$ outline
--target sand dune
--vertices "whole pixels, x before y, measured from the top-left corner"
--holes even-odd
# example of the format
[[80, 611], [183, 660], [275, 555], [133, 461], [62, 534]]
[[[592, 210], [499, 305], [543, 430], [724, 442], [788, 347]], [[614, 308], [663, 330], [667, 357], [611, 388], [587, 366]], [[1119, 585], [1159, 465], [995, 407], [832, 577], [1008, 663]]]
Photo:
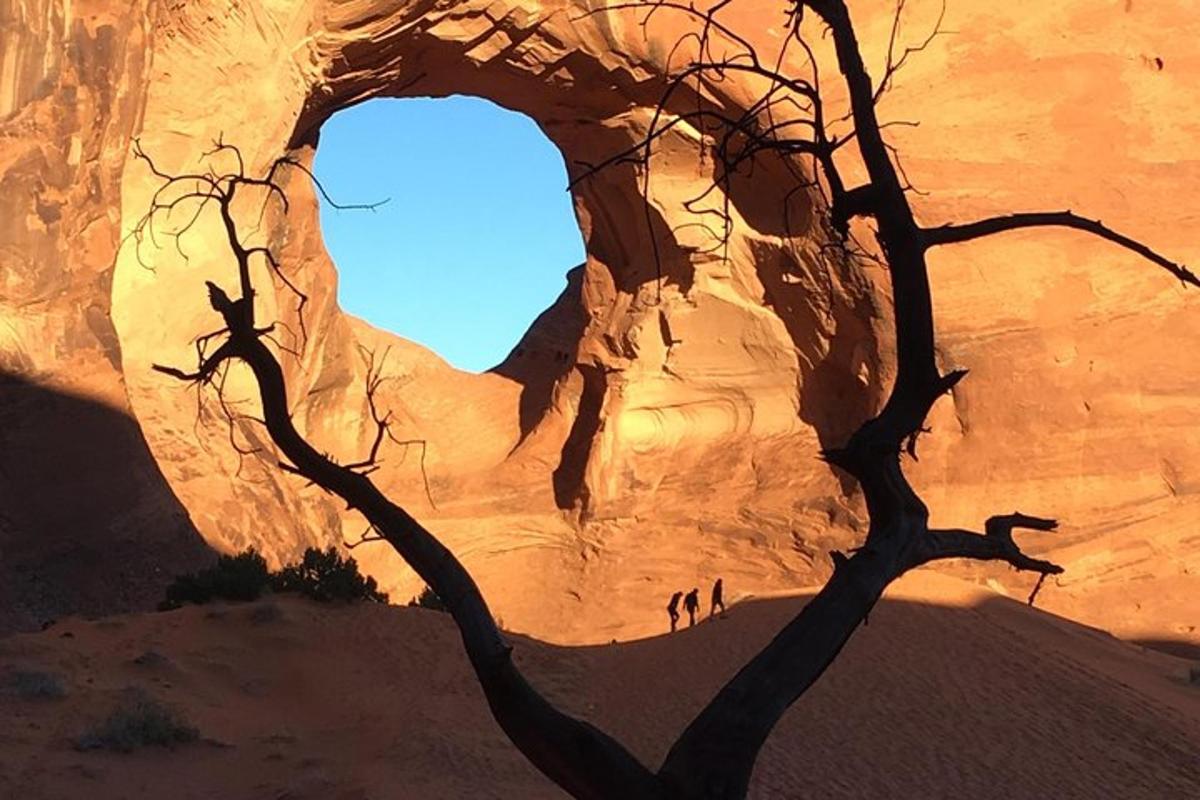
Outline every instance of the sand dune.
[[[215, 798], [269, 800], [400, 798], [555, 798], [564, 796], [524, 762], [487, 715], [448, 616], [430, 611], [382, 606], [324, 607], [293, 599], [275, 598], [253, 604], [188, 608], [177, 612], [62, 622], [47, 631], [0, 640], [0, 670], [40, 670], [60, 675], [68, 692], [62, 699], [33, 699], [0, 692], [0, 796], [7, 798]], [[1191, 662], [1143, 649], [947, 577], [918, 573], [896, 585], [828, 674], [789, 713], [761, 753], [752, 797], [1189, 798], [1200, 796], [1200, 688], [1187, 681]], [[538, 686], [560, 703], [606, 727], [651, 764], [661, 759], [673, 738], [717, 687], [803, 603], [802, 595], [742, 601], [723, 619], [672, 635], [590, 647], [556, 647], [514, 635], [518, 658]], [[201, 741], [169, 750], [150, 748], [127, 754], [75, 751], [70, 741], [105, 715], [132, 686], [172, 706], [201, 731]]]

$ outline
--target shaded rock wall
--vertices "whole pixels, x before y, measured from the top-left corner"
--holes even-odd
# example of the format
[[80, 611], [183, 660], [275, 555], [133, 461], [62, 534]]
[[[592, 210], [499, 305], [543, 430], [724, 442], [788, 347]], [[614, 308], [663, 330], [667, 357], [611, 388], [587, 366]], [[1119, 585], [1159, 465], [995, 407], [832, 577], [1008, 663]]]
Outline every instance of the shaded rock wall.
[[111, 285], [121, 231], [119, 179], [139, 117], [147, 78], [151, 17], [141, 3], [6, 1], [0, 3], [0, 630], [35, 626], [62, 613], [86, 608], [95, 613], [141, 608], [158, 599], [163, 578], [200, 562], [210, 552], [161, 472], [133, 418], [125, 392], [120, 344], [111, 319]]
[[[297, 418], [320, 447], [350, 460], [368, 449], [360, 346], [388, 354], [386, 396], [401, 435], [426, 444], [388, 449], [379, 480], [463, 555], [508, 623], [564, 638], [603, 638], [604, 611], [588, 601], [618, 595], [652, 608], [669, 588], [722, 575], [748, 592], [811, 581], [824, 570], [822, 549], [851, 539], [862, 518], [856, 500], [815, 457], [823, 443], [836, 442], [877, 402], [888, 376], [887, 283], [875, 265], [831, 259], [817, 200], [796, 194], [781, 213], [794, 182], [780, 164], [766, 164], [729, 194], [735, 226], [726, 259], [683, 204], [706, 187], [713, 167], [697, 159], [695, 133], [682, 125], [655, 152], [644, 205], [642, 172], [625, 164], [578, 183], [574, 199], [589, 258], [505, 363], [485, 376], [459, 374], [428, 351], [347, 317], [336, 307], [336, 275], [321, 242], [313, 188], [299, 175], [289, 184], [290, 212], [269, 211], [256, 241], [271, 244], [309, 299], [300, 357], [284, 356]], [[370, 96], [478, 94], [531, 116], [560, 148], [572, 176], [637, 140], [646, 130], [684, 24], [666, 13], [643, 30], [634, 14], [589, 14], [590, 2], [286, 2], [191, 3], [95, 4], [1, 3], [5, 52], [0, 80], [5, 197], [2, 356], [39, 384], [68, 383], [135, 418], [146, 441], [130, 436], [111, 456], [146, 463], [145, 515], [107, 515], [108, 536], [140, 536], [184, 508], [206, 542], [221, 550], [254, 544], [276, 560], [359, 532], [337, 504], [280, 472], [267, 454], [238, 455], [265, 443], [251, 424], [227, 425], [216, 408], [150, 370], [151, 362], [189, 363], [194, 336], [213, 327], [202, 282], [229, 282], [231, 266], [218, 229], [202, 219], [179, 250], [117, 244], [147, 207], [155, 180], [129, 150], [134, 133], [165, 170], [188, 170], [219, 136], [240, 146], [252, 171], [287, 153], [309, 162], [324, 118]], [[1193, 513], [1196, 381], [1170, 342], [1194, 341], [1196, 301], [1132, 258], [1063, 234], [1011, 237], [938, 256], [935, 295], [946, 363], [974, 370], [951, 401], [938, 406], [917, 473], [938, 522], [969, 525], [1013, 507], [1068, 519], [1067, 544], [1084, 548], [1059, 597], [1086, 619], [1093, 591], [1144, 558], [1113, 557], [1097, 570], [1094, 543], [1115, 531], [1161, 555], [1140, 568], [1154, 581], [1186, 579], [1186, 526], [1155, 524]], [[1014, 208], [1074, 205], [1188, 259], [1198, 223], [1174, 198], [1197, 177], [1184, 123], [1197, 69], [1185, 44], [1197, 33], [1182, 1], [1142, 7], [954, 3], [946, 37], [907, 67], [884, 106], [885, 116], [921, 119], [921, 127], [891, 129], [922, 196], [917, 211], [930, 223]], [[736, 24], [767, 46], [778, 39], [779, 3], [747, 0], [733, 13]], [[852, 4], [871, 63], [880, 63], [891, 12], [875, 0]], [[293, 298], [261, 276], [261, 313], [300, 329]], [[392, 590], [414, 592], [412, 579], [385, 551], [356, 550]], [[732, 80], [705, 87], [714, 101], [736, 110], [753, 99], [752, 87]], [[251, 396], [245, 375], [230, 374], [230, 397]], [[913, 30], [929, 21], [929, 3], [914, 7]]]

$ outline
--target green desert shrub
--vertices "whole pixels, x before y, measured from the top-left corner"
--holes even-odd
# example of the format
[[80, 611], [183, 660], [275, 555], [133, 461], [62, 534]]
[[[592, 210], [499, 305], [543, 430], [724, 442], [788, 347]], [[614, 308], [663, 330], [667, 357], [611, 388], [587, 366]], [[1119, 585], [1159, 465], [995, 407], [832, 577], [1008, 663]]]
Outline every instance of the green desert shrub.
[[286, 566], [272, 578], [273, 589], [279, 592], [297, 592], [320, 602], [339, 602], [366, 601], [387, 603], [387, 595], [379, 591], [375, 579], [361, 575], [354, 557], [343, 557], [332, 547], [324, 551], [308, 547], [299, 563]]
[[321, 602], [340, 602], [367, 601], [387, 603], [387, 595], [379, 590], [374, 579], [360, 574], [355, 558], [342, 558], [334, 548], [323, 551], [313, 548], [307, 549], [300, 562], [288, 565], [278, 572], [272, 573], [261, 555], [252, 548], [233, 556], [221, 556], [215, 566], [198, 572], [179, 576], [167, 587], [165, 599], [159, 604], [160, 610], [172, 610], [187, 604], [202, 604], [215, 600], [250, 601], [257, 599], [266, 592], [295, 592]]
[[151, 746], [170, 747], [195, 741], [199, 736], [198, 729], [187, 724], [177, 713], [140, 691], [129, 693], [106, 719], [94, 728], [83, 733], [74, 740], [75, 748], [81, 750], [105, 749], [129, 753], [137, 748]]
[[407, 606], [424, 608], [443, 612], [448, 611], [442, 599], [429, 586], [425, 586], [421, 593], [410, 600]]
[[0, 677], [0, 689], [3, 693], [26, 699], [56, 699], [65, 696], [66, 690], [61, 678], [53, 673], [36, 670], [13, 669]]
[[252, 547], [234, 556], [221, 556], [215, 566], [190, 574], [180, 575], [167, 587], [165, 600], [159, 606], [160, 610], [176, 609], [186, 604], [202, 604], [215, 600], [251, 601], [257, 599], [270, 587], [271, 575], [264, 558]]

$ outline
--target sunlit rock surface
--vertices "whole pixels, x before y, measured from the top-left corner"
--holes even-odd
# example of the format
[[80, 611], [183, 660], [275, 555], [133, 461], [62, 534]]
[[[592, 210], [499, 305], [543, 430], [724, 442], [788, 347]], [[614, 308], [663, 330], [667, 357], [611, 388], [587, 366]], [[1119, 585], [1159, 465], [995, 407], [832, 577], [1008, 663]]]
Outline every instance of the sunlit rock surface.
[[[251, 172], [286, 154], [311, 164], [321, 122], [340, 108], [373, 96], [476, 94], [532, 116], [559, 147], [573, 177], [645, 135], [687, 22], [664, 11], [643, 29], [638, 12], [596, 13], [598, 2], [126, 2], [0, 1], [0, 361], [4, 420], [0, 512], [3, 625], [28, 626], [62, 611], [144, 605], [167, 575], [215, 550], [256, 546], [275, 561], [361, 534], [361, 523], [330, 498], [281, 471], [253, 422], [227, 423], [218, 404], [150, 370], [151, 363], [192, 364], [195, 337], [216, 327], [203, 281], [231, 282], [232, 266], [218, 226], [203, 217], [180, 243], [123, 240], [147, 208], [158, 181], [131, 152], [134, 136], [164, 171], [188, 172], [218, 138], [239, 147]], [[828, 548], [853, 544], [866, 520], [859, 497], [817, 458], [820, 447], [837, 443], [881, 400], [891, 370], [887, 276], [873, 261], [840, 259], [830, 249], [818, 198], [799, 192], [785, 164], [768, 162], [705, 202], [719, 209], [727, 198], [735, 227], [725, 248], [684, 204], [712, 182], [712, 161], [698, 159], [696, 131], [683, 124], [660, 140], [648, 172], [623, 163], [577, 183], [574, 198], [589, 257], [507, 360], [488, 375], [461, 374], [424, 349], [343, 315], [335, 304], [336, 273], [321, 242], [314, 191], [302, 173], [286, 174], [291, 210], [269, 206], [253, 242], [276, 248], [284, 271], [308, 295], [302, 336], [295, 297], [259, 274], [259, 318], [279, 320], [296, 420], [318, 445], [345, 462], [363, 457], [374, 435], [365, 403], [366, 351], [384, 364], [379, 404], [393, 411], [396, 437], [414, 444], [385, 446], [378, 481], [461, 554], [508, 626], [565, 641], [599, 640], [631, 619], [658, 613], [670, 593], [717, 577], [741, 594], [811, 583], [825, 574]], [[1038, 602], [1084, 621], [1141, 639], [1196, 641], [1196, 537], [1200, 395], [1191, 344], [1200, 340], [1197, 297], [1132, 255], [1074, 234], [1044, 230], [937, 252], [932, 268], [943, 362], [972, 373], [935, 411], [913, 472], [938, 524], [977, 526], [990, 514], [1019, 510], [1062, 518], [1062, 535], [1043, 543], [1069, 570]], [[908, 62], [882, 104], [883, 119], [921, 123], [888, 128], [916, 188], [914, 208], [930, 224], [1014, 210], [1072, 207], [1193, 262], [1200, 225], [1189, 196], [1200, 175], [1193, 151], [1199, 66], [1192, 44], [1200, 32], [1189, 3], [993, 3], [951, 2], [941, 36]], [[782, 36], [783, 3], [745, 0], [727, 11], [729, 21], [773, 54]], [[878, 73], [891, 27], [891, 3], [852, 3], [867, 60]], [[374, 544], [354, 551], [401, 599], [420, 588], [395, 558]], [[734, 112], [753, 100], [755, 88], [732, 77], [705, 90]], [[1029, 578], [972, 566], [970, 574], [1018, 597], [1028, 592]], [[919, 43], [941, 4], [913, 3], [903, 34]], [[234, 369], [225, 383], [231, 401], [251, 397], [248, 378]], [[823, 79], [837, 104], [835, 69]], [[246, 199], [247, 230], [259, 209]]]

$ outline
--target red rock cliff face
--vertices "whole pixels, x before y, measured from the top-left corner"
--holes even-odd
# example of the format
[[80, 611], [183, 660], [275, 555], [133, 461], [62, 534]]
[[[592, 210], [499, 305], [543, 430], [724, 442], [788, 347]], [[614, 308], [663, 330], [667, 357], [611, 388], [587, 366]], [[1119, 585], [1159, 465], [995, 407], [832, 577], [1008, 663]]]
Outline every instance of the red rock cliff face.
[[[682, 125], [659, 143], [648, 172], [620, 165], [579, 183], [574, 199], [589, 258], [502, 366], [480, 377], [455, 372], [429, 352], [344, 316], [335, 304], [336, 273], [321, 243], [312, 187], [294, 178], [288, 215], [270, 212], [256, 240], [276, 247], [284, 269], [310, 297], [300, 357], [284, 356], [297, 418], [319, 446], [348, 460], [369, 448], [360, 346], [388, 354], [386, 396], [404, 438], [424, 439], [424, 483], [419, 447], [390, 449], [378, 479], [463, 555], [508, 624], [567, 640], [604, 639], [604, 614], [643, 615], [673, 588], [721, 575], [747, 592], [797, 585], [821, 575], [826, 547], [852, 541], [862, 516], [855, 494], [815, 458], [822, 444], [835, 443], [878, 401], [890, 369], [886, 280], [874, 264], [833, 257], [817, 198], [791, 192], [796, 182], [781, 164], [766, 164], [728, 193], [734, 228], [725, 253], [683, 204], [711, 181], [712, 165], [697, 158], [696, 131]], [[129, 147], [133, 134], [167, 171], [186, 171], [218, 136], [240, 146], [252, 171], [285, 153], [311, 160], [321, 122], [338, 109], [372, 96], [477, 94], [532, 116], [560, 148], [572, 175], [637, 141], [647, 130], [686, 22], [664, 13], [644, 30], [634, 13], [585, 14], [595, 2], [251, 2], [72, 6], [11, 2], [4, 11], [3, 106], [5, 231], [2, 354], [7, 375], [97, 400], [123, 428], [102, 455], [131, 469], [64, 451], [90, 491], [113, 502], [74, 523], [69, 543], [90, 542], [100, 574], [116, 569], [110, 541], [194, 557], [180, 504], [205, 542], [220, 551], [253, 544], [275, 559], [358, 535], [355, 518], [279, 470], [267, 454], [238, 455], [266, 442], [251, 423], [228, 425], [211, 402], [198, 415], [195, 395], [150, 370], [151, 362], [189, 363], [193, 337], [213, 327], [202, 282], [229, 280], [232, 268], [214, 221], [200, 220], [184, 249], [120, 246], [157, 184]], [[1128, 255], [1063, 234], [1028, 234], [944, 253], [935, 266], [935, 299], [946, 361], [973, 374], [935, 413], [917, 473], [938, 523], [970, 525], [1012, 506], [1065, 519], [1068, 577], [1045, 600], [1093, 622], [1114, 610], [1109, 588], [1141, 576], [1148, 596], [1177, 596], [1195, 581], [1187, 521], [1194, 520], [1196, 383], [1186, 345], [1199, 335], [1195, 299]], [[883, 107], [893, 119], [921, 119], [921, 128], [891, 131], [923, 196], [916, 204], [924, 222], [959, 220], [1002, 210], [1067, 206], [1099, 216], [1185, 260], [1193, 254], [1196, 224], [1183, 198], [1199, 172], [1187, 149], [1196, 67], [1185, 44], [1199, 32], [1181, 0], [1149, 7], [954, 3], [943, 36], [904, 71]], [[46, 514], [18, 512], [29, 495], [68, 508], [71, 486], [29, 487], [7, 479], [11, 542], [45, 541]], [[729, 19], [767, 47], [778, 39], [779, 3], [747, 0]], [[870, 63], [880, 63], [892, 17], [883, 3], [853, 3]], [[1183, 616], [1137, 611], [1128, 595], [1112, 628], [1159, 635]], [[401, 596], [419, 587], [386, 551], [355, 551]], [[261, 313], [299, 329], [293, 298], [261, 276]], [[706, 87], [715, 102], [744, 109], [755, 88], [732, 80]], [[230, 375], [230, 397], [251, 396], [246, 375]], [[107, 486], [138, 474], [134, 501]], [[913, 8], [912, 28], [932, 23], [926, 4]], [[82, 429], [64, 442], [95, 441]]]

